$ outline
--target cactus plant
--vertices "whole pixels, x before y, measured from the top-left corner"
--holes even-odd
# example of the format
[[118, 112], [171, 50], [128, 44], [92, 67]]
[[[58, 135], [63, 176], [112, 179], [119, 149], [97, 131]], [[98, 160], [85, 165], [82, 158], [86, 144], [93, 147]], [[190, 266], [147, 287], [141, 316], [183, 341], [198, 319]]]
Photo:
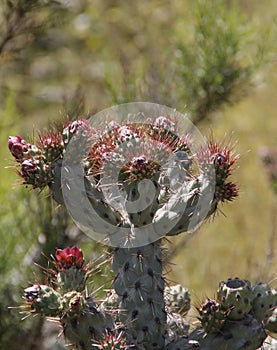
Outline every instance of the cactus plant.
[[[231, 201], [238, 195], [237, 185], [229, 181], [233, 165], [237, 159], [229, 145], [221, 144], [212, 140], [206, 141], [195, 151], [192, 135], [178, 135], [177, 119], [162, 116], [148, 117], [141, 123], [139, 112], [132, 121], [129, 117], [121, 124], [114, 120], [98, 129], [85, 120], [64, 123], [63, 128], [40, 135], [38, 144], [34, 145], [17, 136], [10, 137], [8, 146], [20, 168], [18, 172], [25, 184], [42, 189], [48, 186], [54, 199], [60, 204], [66, 204], [75, 220], [77, 212], [78, 221], [85, 227], [89, 226], [101, 235], [103, 241], [113, 246], [112, 268], [114, 272], [113, 288], [99, 305], [87, 291], [87, 279], [92, 273], [90, 264], [85, 265], [81, 249], [74, 247], [56, 250], [53, 266], [48, 275], [49, 285], [36, 284], [26, 289], [25, 294], [29, 312], [58, 318], [63, 326], [65, 337], [79, 349], [136, 349], [140, 350], [190, 348], [197, 346], [204, 350], [215, 349], [245, 349], [254, 350], [262, 344], [266, 336], [264, 324], [274, 324], [273, 312], [257, 319], [252, 304], [255, 293], [248, 282], [236, 278], [221, 283], [216, 301], [208, 299], [198, 311], [202, 326], [188, 333], [188, 325], [184, 318], [190, 307], [190, 296], [187, 289], [180, 286], [167, 286], [164, 273], [165, 253], [162, 243], [165, 236], [174, 236], [196, 228], [208, 217], [215, 213], [220, 202]], [[81, 202], [74, 202], [79, 193], [78, 180], [81, 185]], [[74, 173], [81, 165], [82, 171]], [[270, 303], [267, 294], [266, 302]]]

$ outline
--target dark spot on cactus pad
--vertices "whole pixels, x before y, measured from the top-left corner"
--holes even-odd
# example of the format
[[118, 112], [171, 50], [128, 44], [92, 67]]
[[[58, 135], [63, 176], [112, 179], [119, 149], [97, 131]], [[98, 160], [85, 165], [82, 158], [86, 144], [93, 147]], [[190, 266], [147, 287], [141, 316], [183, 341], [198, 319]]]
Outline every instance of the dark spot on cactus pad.
[[107, 213], [104, 213], [103, 217], [104, 215], [104, 218], [107, 218], [108, 220], [109, 216]]
[[156, 343], [152, 343], [152, 347], [153, 346], [155, 347], [159, 345]]
[[148, 268], [147, 272], [149, 276], [153, 278], [154, 276], [153, 270], [150, 268]]
[[128, 298], [128, 294], [126, 290], [122, 296], [123, 301], [124, 300]]
[[139, 311], [137, 310], [133, 310], [132, 315], [132, 319], [138, 318], [137, 317], [139, 313]]
[[247, 304], [249, 303], [249, 299], [248, 298], [244, 298], [244, 303]]
[[249, 340], [245, 342], [243, 346], [246, 350], [249, 346], [250, 348], [251, 342], [250, 340]]
[[264, 304], [261, 304], [261, 308], [264, 308]]
[[135, 289], [137, 290], [141, 288], [141, 284], [140, 281], [137, 281], [135, 284]]
[[128, 271], [130, 266], [129, 262], [127, 262], [125, 263], [123, 268], [124, 272], [127, 272]]
[[148, 326], [145, 326], [142, 328], [143, 332], [146, 332], [144, 333], [148, 332], [149, 328], [148, 330]]

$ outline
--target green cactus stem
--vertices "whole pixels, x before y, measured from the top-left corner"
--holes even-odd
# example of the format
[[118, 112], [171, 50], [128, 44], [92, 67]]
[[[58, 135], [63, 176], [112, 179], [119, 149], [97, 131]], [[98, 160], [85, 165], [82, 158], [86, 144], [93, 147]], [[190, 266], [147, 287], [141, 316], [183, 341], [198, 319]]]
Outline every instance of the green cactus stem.
[[126, 328], [126, 335], [128, 344], [134, 344], [137, 349], [146, 349], [151, 350], [162, 349], [164, 345], [164, 331], [166, 323], [166, 316], [164, 299], [163, 295], [164, 287], [164, 280], [162, 276], [162, 263], [163, 259], [161, 245], [160, 241], [138, 248], [115, 248], [112, 266], [115, 273], [114, 288], [120, 299], [119, 308], [119, 318]]

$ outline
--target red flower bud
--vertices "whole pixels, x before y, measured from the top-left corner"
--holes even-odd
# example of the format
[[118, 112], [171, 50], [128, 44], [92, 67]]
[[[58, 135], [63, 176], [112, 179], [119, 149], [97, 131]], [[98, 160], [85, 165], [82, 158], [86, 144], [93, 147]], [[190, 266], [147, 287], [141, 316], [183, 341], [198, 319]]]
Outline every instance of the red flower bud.
[[62, 267], [60, 268], [68, 269], [73, 266], [75, 266], [80, 269], [83, 265], [84, 264], [84, 260], [82, 250], [75, 246], [71, 248], [68, 247], [64, 249], [56, 249], [56, 259], [60, 265]]

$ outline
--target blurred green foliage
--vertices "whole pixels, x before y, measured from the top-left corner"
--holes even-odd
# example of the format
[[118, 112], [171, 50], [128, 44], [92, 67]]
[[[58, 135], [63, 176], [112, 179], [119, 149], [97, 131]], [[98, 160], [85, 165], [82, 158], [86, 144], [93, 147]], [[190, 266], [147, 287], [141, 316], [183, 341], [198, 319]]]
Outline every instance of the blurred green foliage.
[[[46, 193], [34, 193], [20, 187], [14, 170], [5, 168], [13, 164], [6, 145], [9, 134], [32, 135], [36, 129], [42, 128], [67, 114], [73, 119], [81, 115], [90, 115], [112, 104], [144, 100], [168, 105], [188, 114], [203, 130], [211, 126], [216, 137], [221, 137], [235, 129], [239, 142], [238, 147], [242, 155], [241, 166], [235, 175], [242, 188], [240, 200], [223, 210], [229, 218], [220, 215], [214, 222], [201, 228], [201, 235], [195, 235], [174, 258], [175, 266], [170, 277], [190, 288], [200, 298], [216, 288], [215, 282], [238, 274], [243, 278], [272, 279], [276, 270], [275, 248], [276, 238], [272, 221], [275, 200], [256, 153], [263, 144], [276, 145], [276, 107], [277, 68], [273, 60], [276, 55], [276, 26], [273, 19], [277, 14], [277, 6], [273, 0], [260, 1], [156, 0], [135, 2], [120, 0], [60, 0], [3, 0], [0, 5], [0, 236], [2, 243], [0, 247], [0, 344], [3, 349], [58, 349], [63, 347], [61, 342], [49, 341], [56, 338], [40, 319], [21, 321], [17, 310], [8, 310], [7, 306], [20, 305], [23, 288], [42, 277], [40, 268], [32, 275], [34, 261], [43, 266], [47, 266], [47, 259], [41, 253], [49, 256], [57, 246], [62, 247], [77, 242], [83, 249], [87, 258], [97, 257], [103, 249], [89, 241], [74, 227], [62, 208], [54, 207]], [[223, 109], [248, 95], [244, 102]], [[181, 246], [184, 241], [181, 236], [174, 243]], [[99, 286], [105, 279], [100, 278], [94, 282]], [[259, 91], [251, 89], [259, 82]], [[263, 74], [267, 79], [265, 84], [261, 84]]]

